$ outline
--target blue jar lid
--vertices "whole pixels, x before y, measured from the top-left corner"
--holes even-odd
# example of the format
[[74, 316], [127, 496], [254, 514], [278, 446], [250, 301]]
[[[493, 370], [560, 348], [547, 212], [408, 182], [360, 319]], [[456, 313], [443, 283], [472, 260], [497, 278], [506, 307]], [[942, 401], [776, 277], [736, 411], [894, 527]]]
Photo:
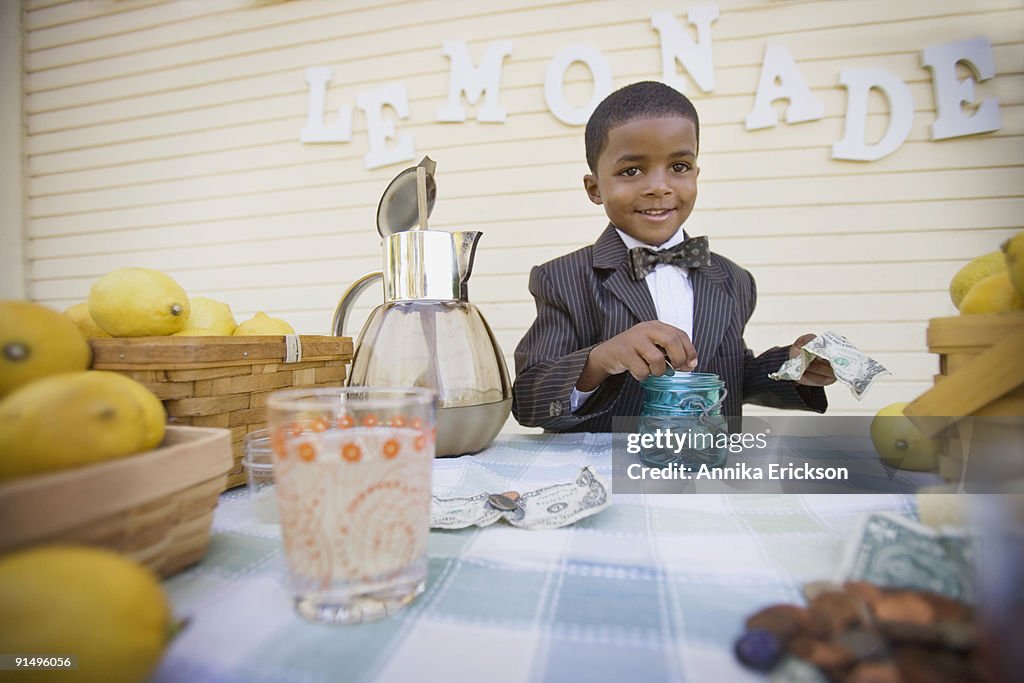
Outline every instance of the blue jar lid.
[[676, 371], [673, 375], [650, 376], [640, 382], [641, 386], [647, 389], [660, 390], [679, 390], [683, 389], [704, 390], [721, 388], [724, 384], [718, 375], [713, 373], [697, 373]]

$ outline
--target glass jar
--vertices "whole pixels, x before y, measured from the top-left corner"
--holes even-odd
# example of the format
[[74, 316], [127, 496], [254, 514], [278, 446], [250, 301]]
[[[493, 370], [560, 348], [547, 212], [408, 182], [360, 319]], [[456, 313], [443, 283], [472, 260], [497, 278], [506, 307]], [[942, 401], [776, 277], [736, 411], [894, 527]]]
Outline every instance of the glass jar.
[[673, 465], [695, 470], [701, 466], [718, 467], [726, 462], [728, 451], [728, 424], [720, 409], [728, 392], [717, 374], [704, 373], [676, 372], [659, 376], [651, 376], [640, 382], [645, 396], [638, 422], [637, 430], [641, 435], [650, 434], [646, 441], [652, 447], [645, 447], [645, 441], [641, 439], [640, 461], [650, 466], [662, 468]]

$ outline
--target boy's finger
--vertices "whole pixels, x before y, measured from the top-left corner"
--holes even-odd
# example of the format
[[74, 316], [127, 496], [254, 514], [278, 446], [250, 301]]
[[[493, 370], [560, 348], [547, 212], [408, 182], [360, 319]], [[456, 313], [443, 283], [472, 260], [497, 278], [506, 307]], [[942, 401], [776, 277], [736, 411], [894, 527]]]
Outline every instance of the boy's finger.
[[668, 356], [670, 361], [674, 368], [684, 370], [689, 370], [696, 366], [697, 362], [697, 354], [695, 349], [686, 334], [681, 332], [671, 336], [664, 344], [664, 350]]
[[651, 375], [659, 376], [665, 373], [667, 366], [665, 350], [656, 345], [652, 344], [637, 350], [639, 354], [647, 364]]

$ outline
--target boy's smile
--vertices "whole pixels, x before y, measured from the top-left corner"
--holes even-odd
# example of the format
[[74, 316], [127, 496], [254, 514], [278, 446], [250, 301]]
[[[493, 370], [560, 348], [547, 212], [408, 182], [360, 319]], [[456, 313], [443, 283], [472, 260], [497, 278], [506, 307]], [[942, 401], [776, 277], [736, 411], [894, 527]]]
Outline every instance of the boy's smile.
[[695, 125], [690, 119], [680, 116], [634, 119], [609, 130], [607, 141], [598, 158], [596, 174], [584, 176], [584, 185], [590, 200], [603, 206], [610, 221], [623, 232], [647, 244], [657, 247], [672, 237], [691, 213], [696, 199], [699, 169], [696, 165], [697, 143]]

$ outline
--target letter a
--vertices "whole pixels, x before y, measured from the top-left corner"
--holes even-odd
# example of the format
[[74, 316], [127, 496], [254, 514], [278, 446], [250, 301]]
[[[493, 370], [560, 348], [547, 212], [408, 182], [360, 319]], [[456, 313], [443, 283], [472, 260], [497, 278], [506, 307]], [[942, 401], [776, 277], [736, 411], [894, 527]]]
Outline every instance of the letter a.
[[786, 111], [786, 122], [791, 124], [821, 119], [824, 115], [824, 107], [811, 93], [786, 46], [782, 42], [769, 41], [766, 46], [761, 75], [753, 109], [746, 118], [746, 129], [751, 130], [771, 127], [777, 125], [777, 115], [771, 103], [782, 98], [790, 101]]

